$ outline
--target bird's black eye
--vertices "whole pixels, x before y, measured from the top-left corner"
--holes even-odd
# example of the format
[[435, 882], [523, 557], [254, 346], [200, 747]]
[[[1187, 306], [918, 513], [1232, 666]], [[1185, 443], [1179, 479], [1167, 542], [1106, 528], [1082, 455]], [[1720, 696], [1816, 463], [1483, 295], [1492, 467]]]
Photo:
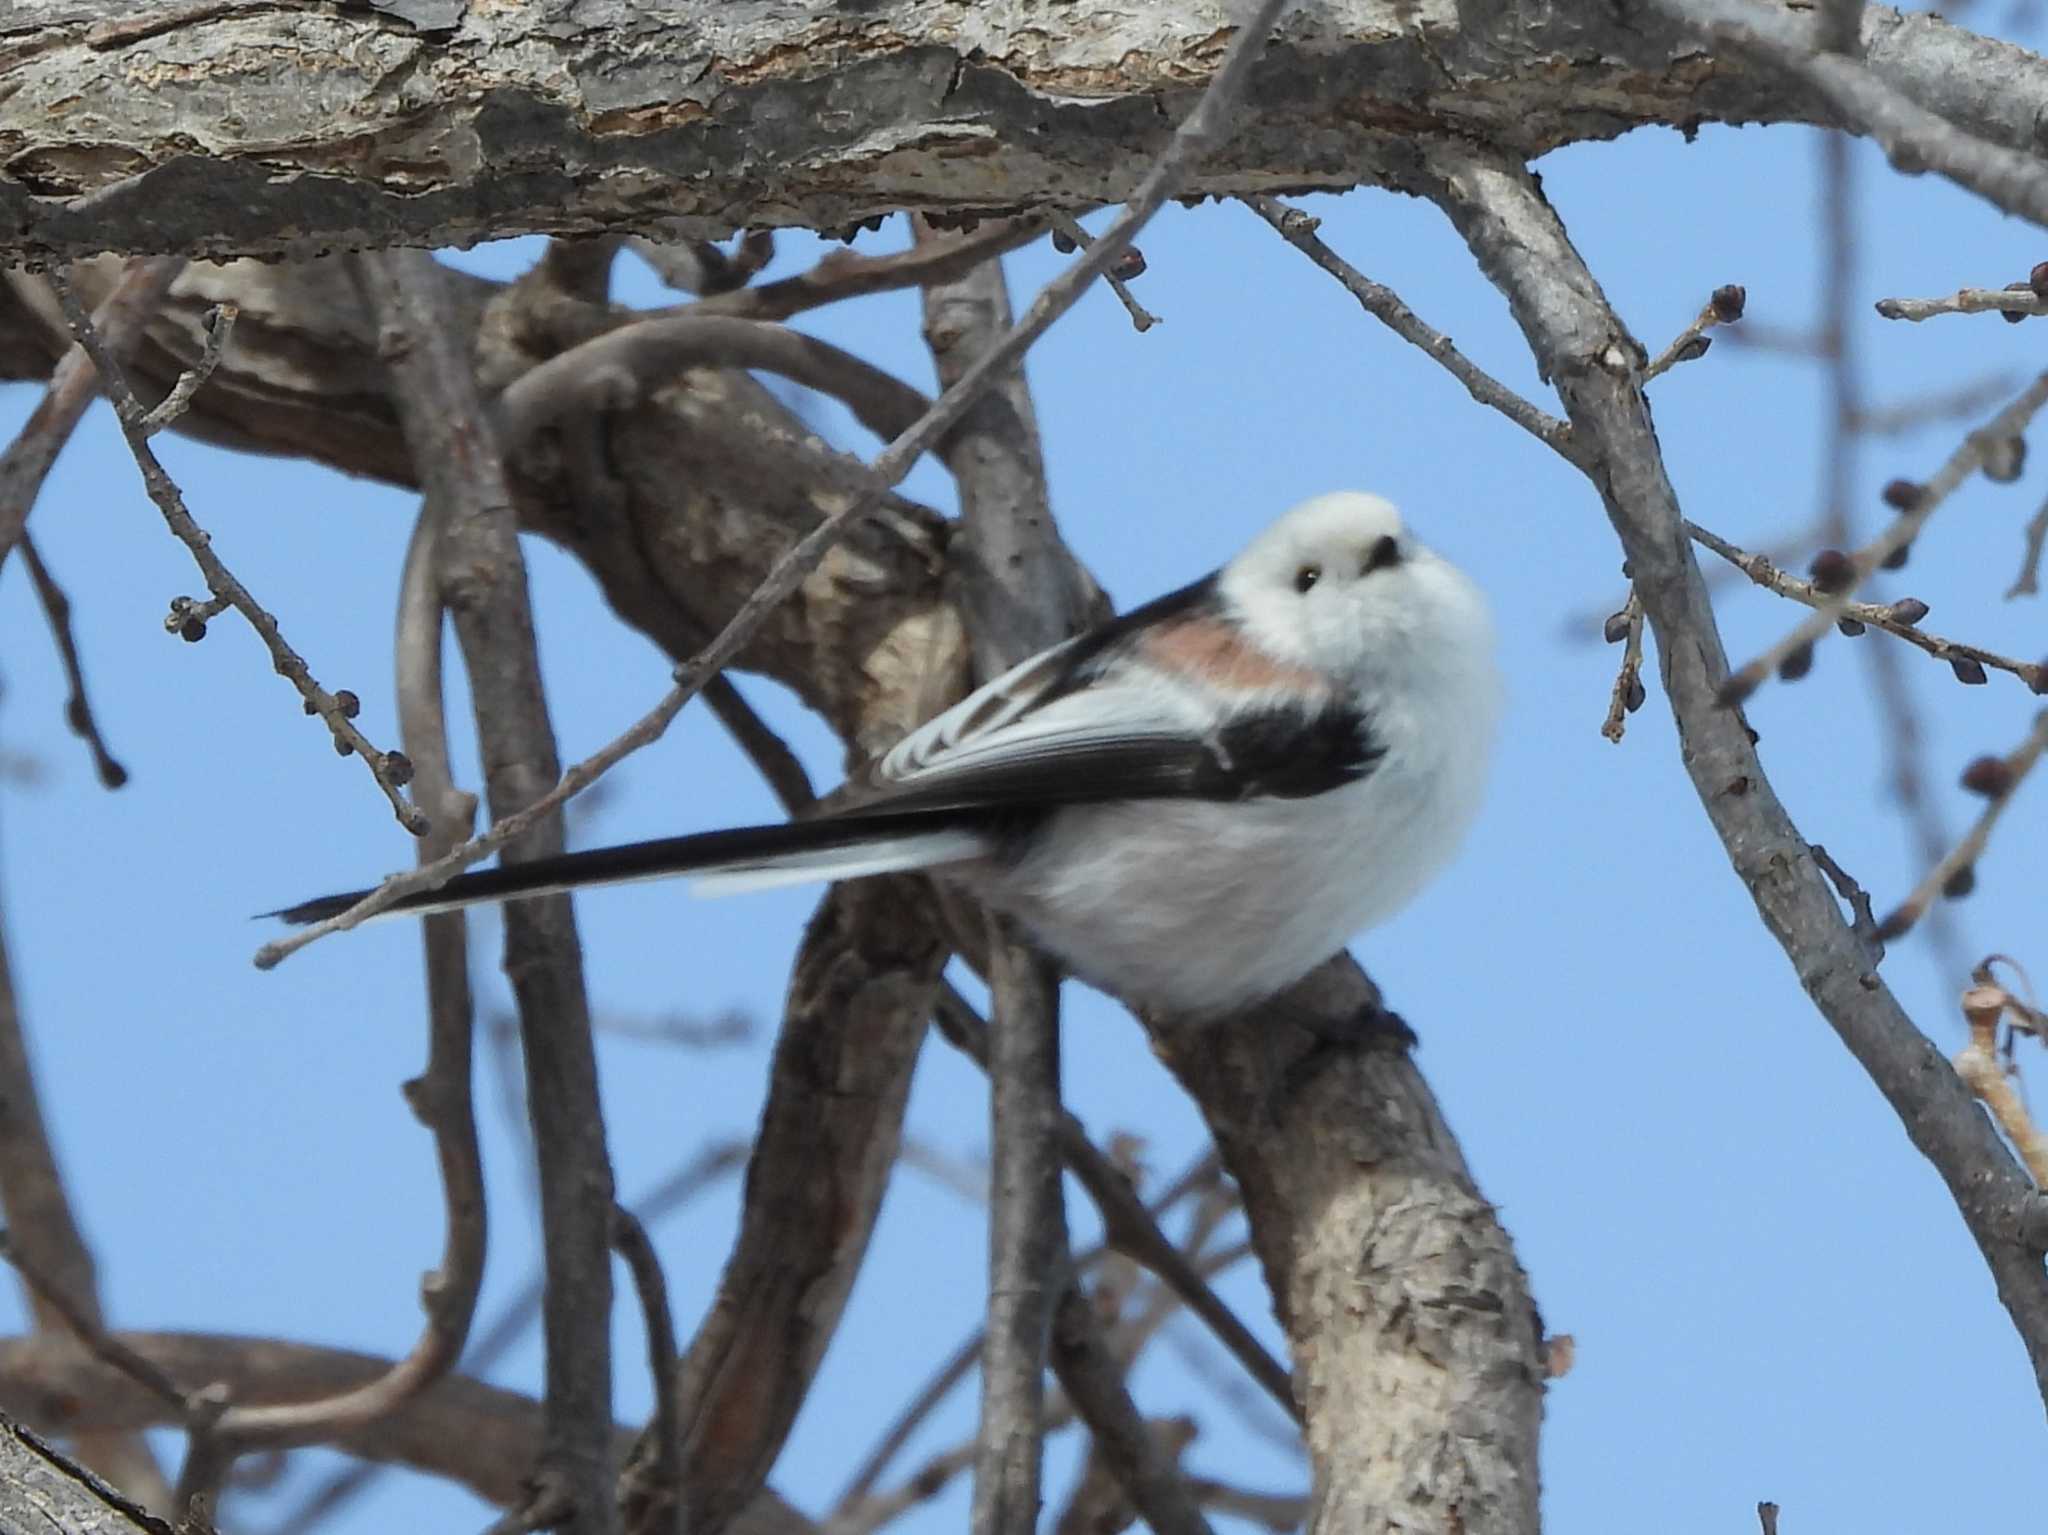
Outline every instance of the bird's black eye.
[[1379, 570], [1396, 566], [1401, 563], [1401, 552], [1395, 537], [1384, 536], [1379, 539], [1370, 552], [1364, 565], [1362, 575], [1369, 575]]
[[1313, 564], [1305, 564], [1298, 569], [1295, 576], [1295, 588], [1298, 593], [1306, 594], [1317, 584], [1322, 574], [1321, 566]]

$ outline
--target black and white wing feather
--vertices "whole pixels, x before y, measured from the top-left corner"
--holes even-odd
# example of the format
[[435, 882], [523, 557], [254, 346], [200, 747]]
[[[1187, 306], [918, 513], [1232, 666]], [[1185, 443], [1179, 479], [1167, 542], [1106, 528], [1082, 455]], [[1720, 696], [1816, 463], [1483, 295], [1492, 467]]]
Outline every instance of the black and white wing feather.
[[[1231, 800], [1263, 795], [1298, 799], [1364, 777], [1382, 754], [1366, 719], [1310, 677], [1248, 654], [1218, 611], [1212, 579], [1184, 589], [1025, 661], [920, 727], [808, 816], [783, 825], [732, 829], [576, 853], [459, 876], [439, 889], [395, 903], [393, 914], [416, 914], [613, 883], [693, 874], [704, 888], [725, 890], [936, 867], [980, 857], [1063, 805], [1173, 797]], [[270, 915], [305, 924], [337, 914], [367, 891], [315, 899]]]

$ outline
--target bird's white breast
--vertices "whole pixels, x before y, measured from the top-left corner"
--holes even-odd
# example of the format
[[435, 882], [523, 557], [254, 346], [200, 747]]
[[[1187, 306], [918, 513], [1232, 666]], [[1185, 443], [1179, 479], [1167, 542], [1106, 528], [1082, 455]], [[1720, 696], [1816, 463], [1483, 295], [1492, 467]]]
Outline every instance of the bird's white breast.
[[1425, 696], [1381, 699], [1372, 726], [1386, 753], [1365, 778], [1317, 796], [1224, 802], [1160, 799], [1077, 806], [1058, 811], [1020, 862], [976, 880], [988, 900], [1018, 916], [1074, 973], [1126, 999], [1184, 1017], [1216, 1016], [1242, 1008], [1282, 989], [1409, 901], [1453, 854], [1480, 805], [1497, 689], [1489, 665], [1483, 671], [1434, 678]]

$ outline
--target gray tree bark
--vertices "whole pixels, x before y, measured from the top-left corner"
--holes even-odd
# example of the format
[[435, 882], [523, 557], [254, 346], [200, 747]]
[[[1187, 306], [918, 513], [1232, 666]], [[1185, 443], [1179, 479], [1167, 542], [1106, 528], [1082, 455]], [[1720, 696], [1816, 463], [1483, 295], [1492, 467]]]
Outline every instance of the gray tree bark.
[[[34, 258], [113, 251], [305, 257], [360, 246], [463, 244], [517, 232], [674, 231], [711, 236], [750, 226], [836, 227], [904, 208], [946, 213], [1085, 206], [1123, 199], [1220, 59], [1234, 10], [1225, 0], [1081, 0], [1052, 12], [1030, 0], [872, 0], [820, 8], [744, 0], [542, 0], [517, 6], [398, 0], [345, 9], [193, 4], [183, 0], [4, 0], [0, 8], [0, 243]], [[1310, 0], [1291, 11], [1260, 62], [1230, 143], [1207, 161], [1187, 190], [1208, 193], [1347, 187], [1377, 182], [1382, 153], [1428, 133], [1476, 138], [1522, 156], [1647, 125], [1837, 120], [1820, 94], [1772, 69], [1706, 50], [1654, 7], [1576, 0], [1548, 4]], [[1864, 17], [1865, 62], [1879, 79], [1995, 144], [2036, 152], [2048, 110], [2048, 74], [2028, 52], [1977, 38], [1934, 17], [1873, 8]]]

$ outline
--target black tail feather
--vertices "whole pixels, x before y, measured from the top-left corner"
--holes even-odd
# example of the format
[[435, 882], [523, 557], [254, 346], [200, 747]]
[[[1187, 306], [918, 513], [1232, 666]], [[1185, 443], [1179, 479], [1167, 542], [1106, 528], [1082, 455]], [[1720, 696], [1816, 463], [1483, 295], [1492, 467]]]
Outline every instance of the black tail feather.
[[[724, 829], [563, 854], [458, 875], [437, 888], [405, 896], [386, 909], [392, 915], [527, 898], [561, 890], [768, 864], [790, 855], [853, 847], [892, 836], [976, 825], [982, 818], [971, 813], [927, 811], [839, 815], [772, 825]], [[291, 925], [308, 925], [338, 915], [372, 892], [363, 889], [321, 896], [260, 916], [278, 918]]]

